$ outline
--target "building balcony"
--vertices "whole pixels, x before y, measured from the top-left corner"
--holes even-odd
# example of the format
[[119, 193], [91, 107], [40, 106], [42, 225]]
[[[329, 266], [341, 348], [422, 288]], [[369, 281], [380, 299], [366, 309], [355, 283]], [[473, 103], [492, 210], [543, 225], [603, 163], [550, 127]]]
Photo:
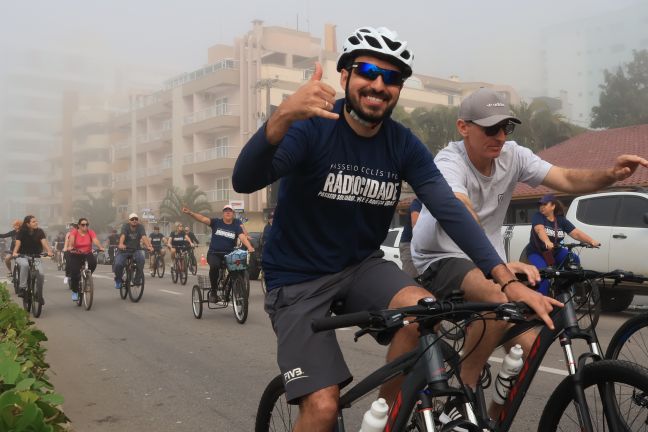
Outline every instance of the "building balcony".
[[223, 59], [215, 63], [208, 65], [194, 71], [181, 74], [170, 79], [164, 83], [164, 89], [166, 90], [180, 86], [184, 86], [183, 91], [184, 95], [189, 95], [195, 92], [218, 86], [239, 86], [239, 61], [232, 59]]
[[142, 153], [164, 149], [166, 147], [171, 147], [171, 128], [167, 129], [162, 129], [153, 131], [147, 134], [138, 136], [137, 153]]
[[183, 175], [223, 171], [230, 173], [233, 169], [238, 155], [233, 153], [236, 148], [230, 147], [219, 147], [193, 153], [186, 154], [183, 159]]
[[113, 188], [116, 190], [130, 190], [131, 186], [131, 177], [130, 172], [121, 172], [113, 174]]
[[185, 116], [183, 120], [184, 125], [183, 130], [183, 135], [191, 135], [198, 132], [202, 133], [215, 132], [225, 129], [236, 129], [240, 128], [240, 106], [229, 104], [218, 104], [206, 109], [195, 112]]
[[136, 179], [137, 186], [146, 186], [159, 185], [168, 183], [169, 177], [166, 176], [168, 169], [163, 167], [163, 164], [158, 166], [152, 167], [137, 170], [137, 181]]
[[79, 166], [75, 166], [72, 172], [72, 177], [85, 176], [103, 175], [111, 173], [111, 163], [104, 161], [89, 161], [84, 164]]
[[130, 140], [126, 140], [114, 144], [114, 156], [115, 160], [124, 159], [131, 159], [131, 144]]

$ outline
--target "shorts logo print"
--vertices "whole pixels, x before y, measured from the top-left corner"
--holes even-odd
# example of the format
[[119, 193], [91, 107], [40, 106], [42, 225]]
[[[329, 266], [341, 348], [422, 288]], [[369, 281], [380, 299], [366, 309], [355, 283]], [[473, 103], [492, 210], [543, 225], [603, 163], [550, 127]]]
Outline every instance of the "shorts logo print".
[[308, 378], [308, 375], [305, 375], [301, 368], [295, 368], [292, 370], [288, 371], [284, 373], [284, 381], [286, 385], [292, 381], [303, 378]]

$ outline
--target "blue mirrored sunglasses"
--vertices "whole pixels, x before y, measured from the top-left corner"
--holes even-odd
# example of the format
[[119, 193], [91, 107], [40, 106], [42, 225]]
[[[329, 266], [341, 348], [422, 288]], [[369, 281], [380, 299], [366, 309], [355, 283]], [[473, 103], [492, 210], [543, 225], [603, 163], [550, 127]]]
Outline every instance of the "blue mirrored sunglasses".
[[356, 71], [356, 73], [362, 77], [372, 81], [376, 79], [380, 76], [382, 77], [383, 81], [386, 85], [395, 85], [399, 86], [403, 84], [404, 81], [402, 73], [400, 71], [385, 69], [371, 63], [359, 62], [355, 62], [350, 67]]

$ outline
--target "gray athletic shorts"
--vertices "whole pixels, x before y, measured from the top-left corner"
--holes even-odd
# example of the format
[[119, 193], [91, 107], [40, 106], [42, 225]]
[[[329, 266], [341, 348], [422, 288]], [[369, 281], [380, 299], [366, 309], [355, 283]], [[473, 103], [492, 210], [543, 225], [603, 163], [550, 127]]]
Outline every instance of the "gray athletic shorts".
[[341, 300], [343, 304], [340, 314], [369, 310], [378, 310], [387, 308], [391, 300], [398, 291], [407, 286], [417, 286], [413, 279], [405, 274], [393, 263], [382, 259], [382, 252], [377, 252], [359, 264], [351, 266], [338, 273], [326, 276], [306, 282], [274, 289], [267, 294], [265, 300], [265, 310], [269, 314], [277, 339], [278, 364], [284, 379], [288, 401], [293, 404], [298, 404], [301, 397], [327, 387], [338, 384], [342, 387], [351, 381], [352, 376], [345, 362], [334, 331], [313, 332], [310, 325], [313, 319], [329, 315], [332, 304]]
[[461, 285], [466, 275], [472, 270], [477, 268], [473, 261], [464, 258], [452, 257], [435, 261], [416, 279], [422, 286], [433, 294], [437, 299], [442, 300], [449, 297], [453, 291], [462, 292]]

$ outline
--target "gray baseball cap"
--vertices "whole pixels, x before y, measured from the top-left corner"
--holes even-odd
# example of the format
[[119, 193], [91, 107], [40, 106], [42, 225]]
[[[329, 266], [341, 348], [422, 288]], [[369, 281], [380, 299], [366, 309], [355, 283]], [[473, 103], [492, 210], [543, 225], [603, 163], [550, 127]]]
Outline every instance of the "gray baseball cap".
[[508, 104], [502, 100], [494, 90], [483, 87], [471, 94], [461, 102], [458, 118], [466, 121], [470, 121], [481, 126], [486, 127], [492, 126], [508, 119], [518, 124], [522, 124], [519, 119], [511, 115]]

